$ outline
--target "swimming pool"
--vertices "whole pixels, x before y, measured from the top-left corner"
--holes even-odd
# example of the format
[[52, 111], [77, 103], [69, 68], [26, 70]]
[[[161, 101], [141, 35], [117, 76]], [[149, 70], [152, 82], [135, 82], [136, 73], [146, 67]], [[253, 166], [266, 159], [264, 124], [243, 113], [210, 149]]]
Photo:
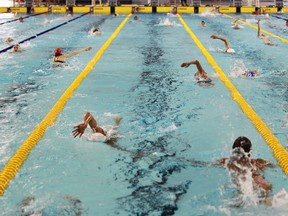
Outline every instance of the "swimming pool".
[[[222, 168], [192, 164], [191, 160], [211, 162], [229, 155], [233, 141], [239, 136], [244, 135], [250, 138], [253, 143], [253, 157], [263, 158], [276, 163], [270, 149], [254, 126], [232, 99], [230, 94], [176, 16], [168, 17], [164, 14], [138, 14], [144, 22], [134, 23], [130, 19], [68, 102], [54, 124], [46, 132], [44, 136], [33, 150], [1, 199], [2, 215], [12, 215], [41, 210], [49, 216], [63, 211], [69, 216], [81, 211], [85, 215], [202, 215], [269, 214], [280, 215], [287, 211], [287, 179], [281, 168], [266, 169], [265, 176], [273, 185], [274, 204], [272, 208], [255, 203], [256, 197], [248, 191], [244, 197], [237, 195], [226, 170]], [[6, 75], [1, 77], [1, 119], [2, 131], [0, 164], [2, 168], [23, 142], [49, 111], [65, 90], [126, 17], [121, 15], [117, 17], [87, 15], [23, 44], [24, 53], [1, 53], [1, 72]], [[210, 13], [197, 15], [180, 15], [247, 101], [266, 123], [283, 145], [287, 142], [287, 73], [286, 59], [287, 43], [269, 37], [278, 46], [268, 47], [257, 37], [257, 31], [247, 26], [239, 30], [231, 29], [231, 19]], [[71, 133], [73, 126], [80, 122], [85, 111], [90, 111], [104, 128], [109, 128], [113, 123], [113, 116], [119, 115], [123, 117], [119, 130], [117, 145], [128, 151], [122, 151], [100, 142], [90, 141], [86, 138], [74, 139]], [[48, 14], [25, 20], [25, 25], [38, 26], [20, 35], [16, 30], [20, 23], [12, 23], [5, 26], [11, 37], [24, 39], [43, 31], [41, 25], [49, 21], [50, 28], [72, 18]], [[213, 80], [213, 86], [198, 85], [193, 78], [194, 68], [182, 69], [180, 64], [197, 58]], [[51, 63], [54, 47], [63, 47], [64, 53], [87, 46], [93, 46], [91, 51], [82, 53], [71, 59], [63, 67], [56, 67]], [[282, 37], [288, 36], [282, 28], [269, 28], [270, 25], [281, 25], [278, 19], [265, 20], [263, 16], [262, 28]], [[226, 37], [236, 53], [231, 55], [221, 52], [225, 48], [222, 42], [209, 39], [212, 34]], [[236, 76], [243, 68], [256, 69], [262, 73], [260, 77], [247, 79]], [[87, 33], [94, 27], [99, 27], [104, 33], [100, 36], [92, 36]], [[33, 196], [34, 201], [21, 209], [20, 202]], [[237, 17], [246, 18], [253, 26], [257, 22], [254, 16], [242, 15]], [[208, 24], [205, 28], [199, 26], [202, 19]], [[240, 203], [241, 207], [235, 208]]]

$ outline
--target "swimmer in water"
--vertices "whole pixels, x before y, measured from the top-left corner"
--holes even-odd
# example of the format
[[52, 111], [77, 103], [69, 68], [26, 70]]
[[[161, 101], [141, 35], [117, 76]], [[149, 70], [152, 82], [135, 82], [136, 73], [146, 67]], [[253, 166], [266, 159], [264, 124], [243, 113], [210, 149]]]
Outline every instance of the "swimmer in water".
[[9, 37], [7, 38], [6, 38], [5, 42], [8, 43], [10, 43], [14, 41], [13, 38]]
[[72, 52], [67, 54], [63, 54], [61, 49], [60, 48], [56, 48], [54, 51], [54, 56], [52, 60], [52, 62], [57, 63], [65, 63], [66, 59], [67, 58], [71, 57], [80, 53], [84, 51], [88, 51], [92, 49], [92, 47], [88, 47], [78, 50]]
[[286, 27], [288, 27], [288, 20], [286, 20]]
[[[102, 128], [98, 125], [96, 119], [88, 112], [86, 112], [83, 118], [83, 123], [81, 123], [76, 126], [74, 126], [74, 131], [73, 129], [72, 133], [75, 139], [78, 135], [80, 137], [84, 134], [85, 130], [89, 124], [90, 127], [94, 133], [99, 133], [105, 136], [107, 135], [107, 132]], [[117, 127], [119, 125], [121, 120], [122, 120], [122, 117], [118, 116], [114, 118], [114, 120]]]
[[256, 70], [247, 70], [246, 72], [242, 74], [242, 76], [247, 77], [255, 77], [260, 75], [260, 72]]
[[105, 136], [107, 135], [107, 132], [102, 129], [97, 123], [96, 119], [88, 112], [86, 112], [83, 119], [83, 123], [81, 123], [76, 126], [74, 126], [74, 130], [72, 131], [74, 139], [75, 138], [78, 136], [81, 137], [84, 133], [88, 125], [88, 123], [90, 127], [94, 133], [99, 133]]
[[274, 46], [274, 44], [267, 38], [266, 38], [264, 34], [261, 34], [260, 23], [260, 18], [257, 23], [258, 25], [258, 38], [262, 39], [265, 44], [267, 45]]
[[264, 171], [266, 167], [275, 167], [275, 165], [270, 162], [260, 158], [256, 159], [250, 159], [251, 153], [252, 143], [247, 137], [241, 136], [236, 139], [233, 144], [232, 149], [232, 155], [228, 158], [223, 158], [217, 161], [214, 165], [218, 165], [226, 167], [230, 171], [237, 176], [234, 176], [239, 179], [239, 176], [243, 180], [247, 179], [245, 176], [249, 171], [252, 176], [253, 182], [255, 186], [264, 190], [268, 191], [272, 189], [272, 183], [264, 179], [260, 174], [260, 173]]
[[20, 49], [20, 45], [17, 43], [13, 45], [12, 52], [21, 52], [24, 51]]
[[201, 21], [201, 25], [202, 27], [206, 27], [206, 25], [205, 21]]
[[228, 43], [227, 39], [219, 37], [215, 35], [212, 35], [211, 38], [214, 39], [218, 39], [224, 42], [225, 43], [226, 51], [224, 52], [230, 53], [234, 53], [235, 52], [234, 49], [233, 49], [229, 47], [229, 43]]
[[235, 29], [239, 29], [242, 27], [238, 24], [237, 23], [240, 19], [241, 18], [236, 18], [232, 23], [232, 28]]
[[272, 183], [268, 181], [263, 177], [261, 173], [267, 168], [273, 168], [277, 166], [270, 162], [260, 158], [254, 159], [250, 158], [251, 154], [252, 144], [250, 140], [247, 137], [241, 136], [234, 141], [231, 154], [229, 158], [223, 158], [211, 163], [203, 161], [191, 160], [187, 160], [192, 164], [198, 166], [206, 166], [208, 165], [224, 167], [228, 170], [231, 176], [234, 183], [239, 186], [241, 185], [241, 182], [249, 181], [250, 178], [253, 185], [253, 189], [257, 191], [261, 192], [262, 201], [268, 205], [271, 205], [272, 203], [271, 197], [269, 197], [269, 193], [272, 189]]
[[19, 22], [23, 23], [24, 22], [24, 18], [22, 17], [20, 17], [19, 20]]
[[92, 33], [93, 34], [97, 35], [101, 35], [103, 33], [97, 28], [93, 30]]
[[191, 64], [195, 64], [198, 70], [194, 75], [194, 76], [198, 81], [199, 82], [204, 82], [208, 83], [212, 81], [208, 75], [202, 67], [199, 61], [198, 60], [194, 60], [190, 62], [185, 62], [181, 64], [181, 67], [185, 67], [186, 68], [190, 66]]

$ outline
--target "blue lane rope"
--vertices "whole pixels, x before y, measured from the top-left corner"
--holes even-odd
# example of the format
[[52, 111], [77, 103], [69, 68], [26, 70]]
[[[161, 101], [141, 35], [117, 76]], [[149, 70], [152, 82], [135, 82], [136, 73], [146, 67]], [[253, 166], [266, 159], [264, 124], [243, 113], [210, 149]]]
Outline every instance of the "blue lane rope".
[[[17, 43], [20, 44], [21, 44], [25, 42], [33, 39], [39, 36], [56, 29], [64, 25], [68, 24], [68, 23], [80, 18], [90, 13], [91, 12], [86, 12], [88, 13], [85, 13], [79, 16], [69, 20], [68, 21], [58, 25], [46, 30], [39, 33], [35, 35], [25, 39]], [[10, 45], [10, 46], [1, 50], [0, 49], [0, 54], [6, 52], [14, 47], [12, 46], [14, 45]]]
[[288, 19], [282, 17], [277, 15], [270, 14], [270, 16], [280, 19], [287, 21], [288, 21]]
[[[21, 17], [24, 19], [28, 18], [32, 16], [36, 16], [47, 13], [48, 12], [41, 12], [43, 13], [39, 13], [25, 16], [26, 17]], [[19, 20], [19, 18], [11, 20], [1, 23], [0, 24], [1, 25], [9, 23], [14, 22]]]

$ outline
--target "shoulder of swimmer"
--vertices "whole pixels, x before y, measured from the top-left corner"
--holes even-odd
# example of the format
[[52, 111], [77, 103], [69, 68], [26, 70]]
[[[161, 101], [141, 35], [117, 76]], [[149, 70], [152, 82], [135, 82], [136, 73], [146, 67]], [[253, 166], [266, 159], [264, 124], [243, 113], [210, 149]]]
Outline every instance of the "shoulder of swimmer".
[[64, 63], [66, 58], [64, 57], [66, 56], [60, 55], [62, 56], [53, 57], [53, 62], [62, 63]]

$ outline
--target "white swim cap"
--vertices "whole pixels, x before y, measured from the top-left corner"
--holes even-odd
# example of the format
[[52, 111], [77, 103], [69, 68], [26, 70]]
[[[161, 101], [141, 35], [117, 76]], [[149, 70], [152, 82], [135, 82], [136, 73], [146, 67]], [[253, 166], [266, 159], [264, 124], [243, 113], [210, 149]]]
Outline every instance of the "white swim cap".
[[230, 48], [225, 51], [228, 53], [235, 53], [235, 50], [231, 48]]

